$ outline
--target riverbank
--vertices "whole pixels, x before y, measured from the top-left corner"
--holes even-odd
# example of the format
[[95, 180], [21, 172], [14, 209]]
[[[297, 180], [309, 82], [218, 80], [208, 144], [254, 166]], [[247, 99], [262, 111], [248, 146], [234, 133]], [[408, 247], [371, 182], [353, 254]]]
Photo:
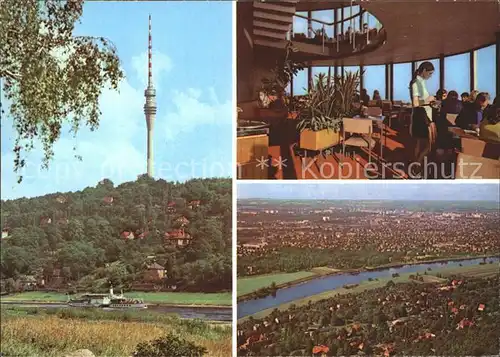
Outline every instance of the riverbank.
[[[309, 301], [314, 302], [332, 297], [338, 295], [342, 295], [352, 293], [357, 293], [372, 289], [383, 287], [391, 280], [395, 283], [410, 283], [415, 281], [408, 278], [416, 273], [411, 273], [402, 273], [395, 277], [390, 277], [378, 278], [372, 281], [366, 280], [361, 281], [356, 287], [348, 289], [341, 287], [330, 290], [303, 298], [287, 302], [238, 319], [238, 323], [246, 320], [251, 316], [254, 318], [262, 318], [268, 315], [275, 309], [282, 310], [288, 309], [291, 305], [300, 306], [307, 305]], [[485, 277], [499, 275], [499, 264], [495, 263], [496, 264], [474, 265], [459, 267], [443, 267], [439, 269], [435, 269], [425, 275], [420, 275], [424, 279], [423, 283], [441, 283], [446, 279], [437, 277], [436, 274], [441, 274], [441, 276], [446, 277], [453, 275], [459, 275], [479, 277]]]
[[230, 355], [232, 350], [232, 332], [231, 323], [222, 324], [195, 320], [184, 320], [175, 316], [152, 312], [139, 312], [127, 311], [103, 312], [98, 310], [76, 309], [47, 310], [32, 308], [13, 308], [11, 309], [2, 309], [1, 320], [1, 352], [10, 356], [38, 356], [42, 357], [63, 356], [78, 349], [85, 348], [90, 350], [97, 356], [130, 356], [139, 343], [149, 341], [169, 333], [173, 333], [177, 336], [207, 348], [209, 356], [221, 357]]
[[[143, 299], [145, 303], [151, 306], [171, 307], [202, 308], [226, 309], [232, 307], [232, 295], [230, 292], [224, 293], [200, 293], [168, 292], [129, 292], [124, 295], [131, 298], [138, 298]], [[68, 298], [67, 294], [37, 291], [35, 292], [26, 292], [9, 295], [5, 295], [0, 298], [0, 303], [18, 303], [22, 304], [35, 303], [51, 303], [55, 304], [65, 303]]]
[[[457, 256], [445, 258], [440, 258], [425, 260], [417, 260], [405, 262], [394, 262], [374, 267], [370, 267], [347, 269], [342, 270], [326, 267], [318, 267], [314, 268], [309, 271], [300, 271], [296, 273], [281, 273], [260, 275], [252, 277], [243, 277], [238, 279], [238, 286], [240, 285], [240, 280], [243, 280], [243, 284], [248, 285], [254, 285], [258, 287], [252, 291], [247, 293], [248, 288], [244, 287], [245, 294], [239, 294], [240, 288], [238, 287], [238, 296], [237, 301], [238, 303], [254, 299], [257, 290], [270, 286], [273, 282], [272, 277], [280, 277], [285, 274], [307, 274], [309, 275], [294, 279], [290, 279], [280, 284], [275, 280], [277, 290], [287, 288], [301, 284], [317, 278], [342, 274], [358, 274], [363, 272], [380, 270], [394, 268], [399, 268], [408, 265], [413, 265], [428, 264], [455, 261], [459, 261], [473, 259], [494, 258], [500, 256], [497, 254], [491, 254], [489, 255], [477, 255]], [[269, 283], [265, 286], [263, 285], [253, 284], [252, 280], [258, 280], [259, 278]]]

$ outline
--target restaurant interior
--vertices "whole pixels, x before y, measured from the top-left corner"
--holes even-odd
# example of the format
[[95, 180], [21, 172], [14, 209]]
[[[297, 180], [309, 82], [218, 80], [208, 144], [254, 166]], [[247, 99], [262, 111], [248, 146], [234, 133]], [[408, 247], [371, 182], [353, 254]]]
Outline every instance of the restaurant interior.
[[[500, 103], [495, 99], [500, 92], [500, 3], [496, 1], [435, 1], [397, 2], [384, 0], [348, 1], [258, 1], [237, 3], [237, 155], [238, 179], [500, 179]], [[417, 160], [421, 140], [412, 135], [412, 101], [410, 97], [410, 82], [424, 60], [433, 64], [433, 70], [426, 82], [427, 91], [434, 99], [428, 103], [432, 110], [428, 132], [428, 152]]]

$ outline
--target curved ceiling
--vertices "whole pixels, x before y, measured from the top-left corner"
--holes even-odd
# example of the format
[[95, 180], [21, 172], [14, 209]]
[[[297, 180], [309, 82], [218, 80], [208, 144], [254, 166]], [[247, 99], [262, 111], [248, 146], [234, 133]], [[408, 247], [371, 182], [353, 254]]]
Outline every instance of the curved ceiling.
[[[350, 66], [408, 62], [436, 58], [441, 54], [447, 56], [465, 52], [496, 42], [496, 33], [500, 31], [500, 2], [494, 0], [490, 1], [467, 2], [461, 1], [404, 1], [379, 0], [361, 2], [362, 7], [375, 16], [383, 25], [387, 32], [387, 41], [383, 46], [367, 54], [345, 58], [336, 62], [332, 60], [325, 60], [313, 61], [311, 65], [341, 65]], [[303, 5], [296, 8], [306, 7], [311, 10], [322, 10], [325, 6], [313, 7], [315, 3], [302, 0]]]

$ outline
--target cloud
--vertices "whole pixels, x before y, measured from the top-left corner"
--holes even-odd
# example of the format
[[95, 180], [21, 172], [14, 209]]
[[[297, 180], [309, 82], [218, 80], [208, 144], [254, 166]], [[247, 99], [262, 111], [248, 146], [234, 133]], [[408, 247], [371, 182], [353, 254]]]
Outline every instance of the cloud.
[[[169, 56], [157, 51], [153, 51], [152, 56], [152, 63], [154, 83], [157, 90], [161, 87], [161, 80], [162, 76], [168, 73], [172, 70], [173, 66], [172, 61]], [[135, 72], [135, 74], [144, 88], [146, 87], [148, 78], [148, 52], [146, 51], [141, 54], [132, 58], [132, 66]]]
[[208, 125], [225, 126], [231, 126], [231, 122], [232, 104], [230, 100], [223, 103], [219, 103], [217, 98], [213, 89], [208, 89], [207, 92], [211, 102], [200, 100], [202, 92], [199, 89], [189, 88], [186, 92], [174, 91], [171, 98], [176, 111], [168, 113], [165, 119], [165, 135], [167, 140], [171, 140], [182, 133], [187, 133], [202, 129], [201, 127]]

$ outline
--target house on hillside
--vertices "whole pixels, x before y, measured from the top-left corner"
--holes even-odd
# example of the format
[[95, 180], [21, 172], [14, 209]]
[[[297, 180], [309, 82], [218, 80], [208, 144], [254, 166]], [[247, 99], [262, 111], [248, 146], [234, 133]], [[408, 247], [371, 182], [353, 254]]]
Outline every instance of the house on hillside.
[[52, 223], [52, 219], [49, 217], [45, 216], [40, 218], [40, 225], [45, 226]]
[[58, 268], [53, 270], [51, 276], [47, 279], [50, 286], [54, 287], [58, 287], [64, 284], [64, 279], [62, 275], [62, 269], [60, 269]]
[[115, 199], [111, 196], [106, 196], [103, 198], [103, 202], [106, 204], [112, 204], [114, 200]]
[[69, 223], [69, 220], [66, 218], [59, 218], [58, 220], [57, 218], [56, 224], [59, 225], [65, 225]]
[[199, 207], [201, 203], [199, 200], [193, 200], [188, 203], [188, 207], [191, 209], [194, 209]]
[[155, 282], [160, 281], [166, 278], [166, 272], [165, 267], [164, 267], [160, 265], [155, 262], [155, 263], [148, 265], [147, 265], [146, 269], [143, 274], [143, 280], [147, 282]]
[[184, 227], [189, 224], [189, 220], [185, 217], [184, 216], [177, 218], [174, 222], [182, 227]]
[[131, 231], [124, 231], [120, 234], [121, 238], [129, 240], [133, 240], [135, 237], [134, 233]]
[[167, 212], [170, 213], [175, 213], [176, 209], [176, 203], [172, 201], [167, 204]]
[[168, 232], [166, 232], [164, 236], [165, 242], [170, 245], [177, 245], [178, 247], [182, 247], [188, 245], [192, 239], [190, 235], [183, 230], [185, 229], [178, 229]]
[[4, 228], [3, 230], [2, 228], [1, 239], [3, 239], [8, 238], [9, 236], [9, 230], [8, 228]]
[[56, 199], [57, 202], [63, 204], [67, 202], [67, 201], [66, 197], [62, 196], [58, 196]]
[[149, 232], [147, 231], [143, 232], [142, 232], [136, 236], [140, 239], [143, 239], [149, 236]]

